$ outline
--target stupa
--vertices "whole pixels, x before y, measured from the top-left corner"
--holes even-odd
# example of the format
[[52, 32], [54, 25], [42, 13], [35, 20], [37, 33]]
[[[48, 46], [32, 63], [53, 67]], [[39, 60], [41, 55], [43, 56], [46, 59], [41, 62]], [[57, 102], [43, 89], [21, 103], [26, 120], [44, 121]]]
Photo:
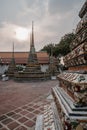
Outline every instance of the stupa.
[[33, 21], [32, 24], [32, 32], [30, 36], [30, 51], [27, 64], [25, 71], [28, 72], [41, 72], [40, 64], [38, 62], [37, 56], [34, 45], [34, 39], [33, 26]]
[[69, 70], [58, 75], [59, 82], [59, 86], [56, 87], [52, 89], [52, 92], [57, 109], [59, 116], [60, 121], [62, 125], [63, 130], [87, 130], [87, 0], [86, 1], [81, 9], [79, 13], [79, 16], [81, 19], [77, 26], [76, 31], [76, 36], [72, 43], [70, 44], [71, 50], [71, 52], [64, 57], [64, 62], [67, 68], [68, 66]]
[[30, 35], [30, 51], [27, 63], [26, 67], [24, 71], [15, 72], [14, 75], [15, 79], [18, 80], [25, 80], [29, 81], [36, 80], [42, 80], [49, 79], [49, 73], [47, 72], [42, 72], [40, 66], [40, 64], [38, 62], [37, 55], [35, 50], [34, 41], [34, 32], [33, 21], [32, 24], [32, 31]]
[[7, 76], [11, 77], [10, 78], [14, 77], [14, 72], [16, 71], [16, 67], [14, 55], [14, 44], [13, 42], [13, 47], [12, 58], [10, 62], [10, 64], [8, 68], [8, 71], [6, 72]]

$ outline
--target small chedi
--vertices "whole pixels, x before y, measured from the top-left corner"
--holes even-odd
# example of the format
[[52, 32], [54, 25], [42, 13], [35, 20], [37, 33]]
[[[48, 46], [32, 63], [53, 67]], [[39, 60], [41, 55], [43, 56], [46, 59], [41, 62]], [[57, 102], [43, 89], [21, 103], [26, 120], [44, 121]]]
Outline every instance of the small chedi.
[[12, 57], [9, 65], [8, 70], [6, 73], [9, 77], [13, 78], [14, 77], [14, 73], [16, 70], [16, 65], [14, 55], [14, 42], [13, 44], [13, 48]]
[[[55, 60], [55, 57], [53, 57], [53, 52], [51, 52], [50, 61], [49, 67], [49, 71], [51, 78], [52, 79], [56, 79], [56, 78], [59, 73], [59, 68], [56, 66], [59, 65], [59, 59]], [[56, 60], [56, 64], [55, 62]], [[52, 50], [51, 49], [51, 51], [52, 51]]]
[[79, 18], [80, 16], [81, 20], [78, 24], [76, 30], [76, 36], [72, 43], [70, 44], [71, 50], [71, 52], [64, 57], [64, 60], [65, 66], [69, 68], [68, 71], [62, 73], [58, 75], [59, 83], [59, 88], [58, 86], [52, 89], [52, 92], [56, 106], [57, 106], [57, 110], [59, 114], [59, 118], [61, 122], [63, 130], [87, 130], [87, 0], [86, 1], [81, 9], [79, 13]]
[[36, 80], [40, 80], [49, 79], [49, 77], [50, 77], [48, 72], [42, 72], [41, 69], [40, 64], [38, 62], [37, 56], [34, 45], [34, 35], [33, 22], [32, 23], [32, 32], [30, 36], [30, 51], [27, 63], [25, 70], [21, 72], [22, 71], [18, 72], [19, 71], [14, 72], [14, 76], [15, 80], [29, 80], [27, 81]]

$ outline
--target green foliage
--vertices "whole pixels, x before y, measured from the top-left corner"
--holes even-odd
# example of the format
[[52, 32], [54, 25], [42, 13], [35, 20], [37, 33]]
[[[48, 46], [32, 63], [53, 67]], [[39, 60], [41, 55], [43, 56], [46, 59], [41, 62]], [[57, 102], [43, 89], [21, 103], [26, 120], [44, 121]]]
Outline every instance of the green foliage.
[[[54, 45], [53, 43], [52, 45], [52, 43], [45, 46], [44, 47], [42, 50], [43, 51], [47, 51], [47, 52], [50, 56], [52, 52], [54, 53], [52, 54], [56, 57], [60, 55], [60, 53], [63, 57], [64, 56], [68, 53], [70, 52], [70, 44], [73, 40], [75, 38], [75, 34], [71, 33], [67, 34], [65, 34], [61, 39], [59, 43]], [[52, 51], [52, 50], [53, 50], [54, 51]]]
[[42, 51], [46, 51], [49, 55], [50, 56], [52, 52], [54, 52], [55, 47], [54, 44], [51, 43], [47, 45], [43, 47], [44, 48], [40, 50]]

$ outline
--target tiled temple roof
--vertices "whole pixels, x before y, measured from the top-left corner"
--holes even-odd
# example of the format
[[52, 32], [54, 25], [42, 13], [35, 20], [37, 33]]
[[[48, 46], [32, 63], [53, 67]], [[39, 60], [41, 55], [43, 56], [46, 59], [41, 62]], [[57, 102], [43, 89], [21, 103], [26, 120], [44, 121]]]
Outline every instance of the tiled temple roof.
[[[17, 64], [26, 64], [28, 59], [29, 52], [15, 52], [14, 55], [15, 60]], [[37, 54], [38, 60], [40, 64], [48, 64], [49, 62], [49, 55], [45, 52], [37, 52]], [[0, 52], [0, 58], [3, 64], [7, 64], [5, 63], [9, 64], [12, 57], [12, 52]]]

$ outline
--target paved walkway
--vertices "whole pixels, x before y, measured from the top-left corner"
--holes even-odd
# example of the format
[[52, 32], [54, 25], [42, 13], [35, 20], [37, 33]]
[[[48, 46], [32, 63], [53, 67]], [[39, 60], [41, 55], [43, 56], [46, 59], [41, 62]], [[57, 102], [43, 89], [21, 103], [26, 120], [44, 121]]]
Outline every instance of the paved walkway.
[[48, 92], [49, 94], [52, 86], [53, 87], [57, 85], [57, 81], [47, 81], [43, 82], [29, 83], [17, 83], [13, 81], [1, 82], [0, 80], [0, 130], [34, 130], [34, 129], [36, 118], [37, 115], [43, 113], [43, 106], [50, 103], [50, 100], [47, 99]]

